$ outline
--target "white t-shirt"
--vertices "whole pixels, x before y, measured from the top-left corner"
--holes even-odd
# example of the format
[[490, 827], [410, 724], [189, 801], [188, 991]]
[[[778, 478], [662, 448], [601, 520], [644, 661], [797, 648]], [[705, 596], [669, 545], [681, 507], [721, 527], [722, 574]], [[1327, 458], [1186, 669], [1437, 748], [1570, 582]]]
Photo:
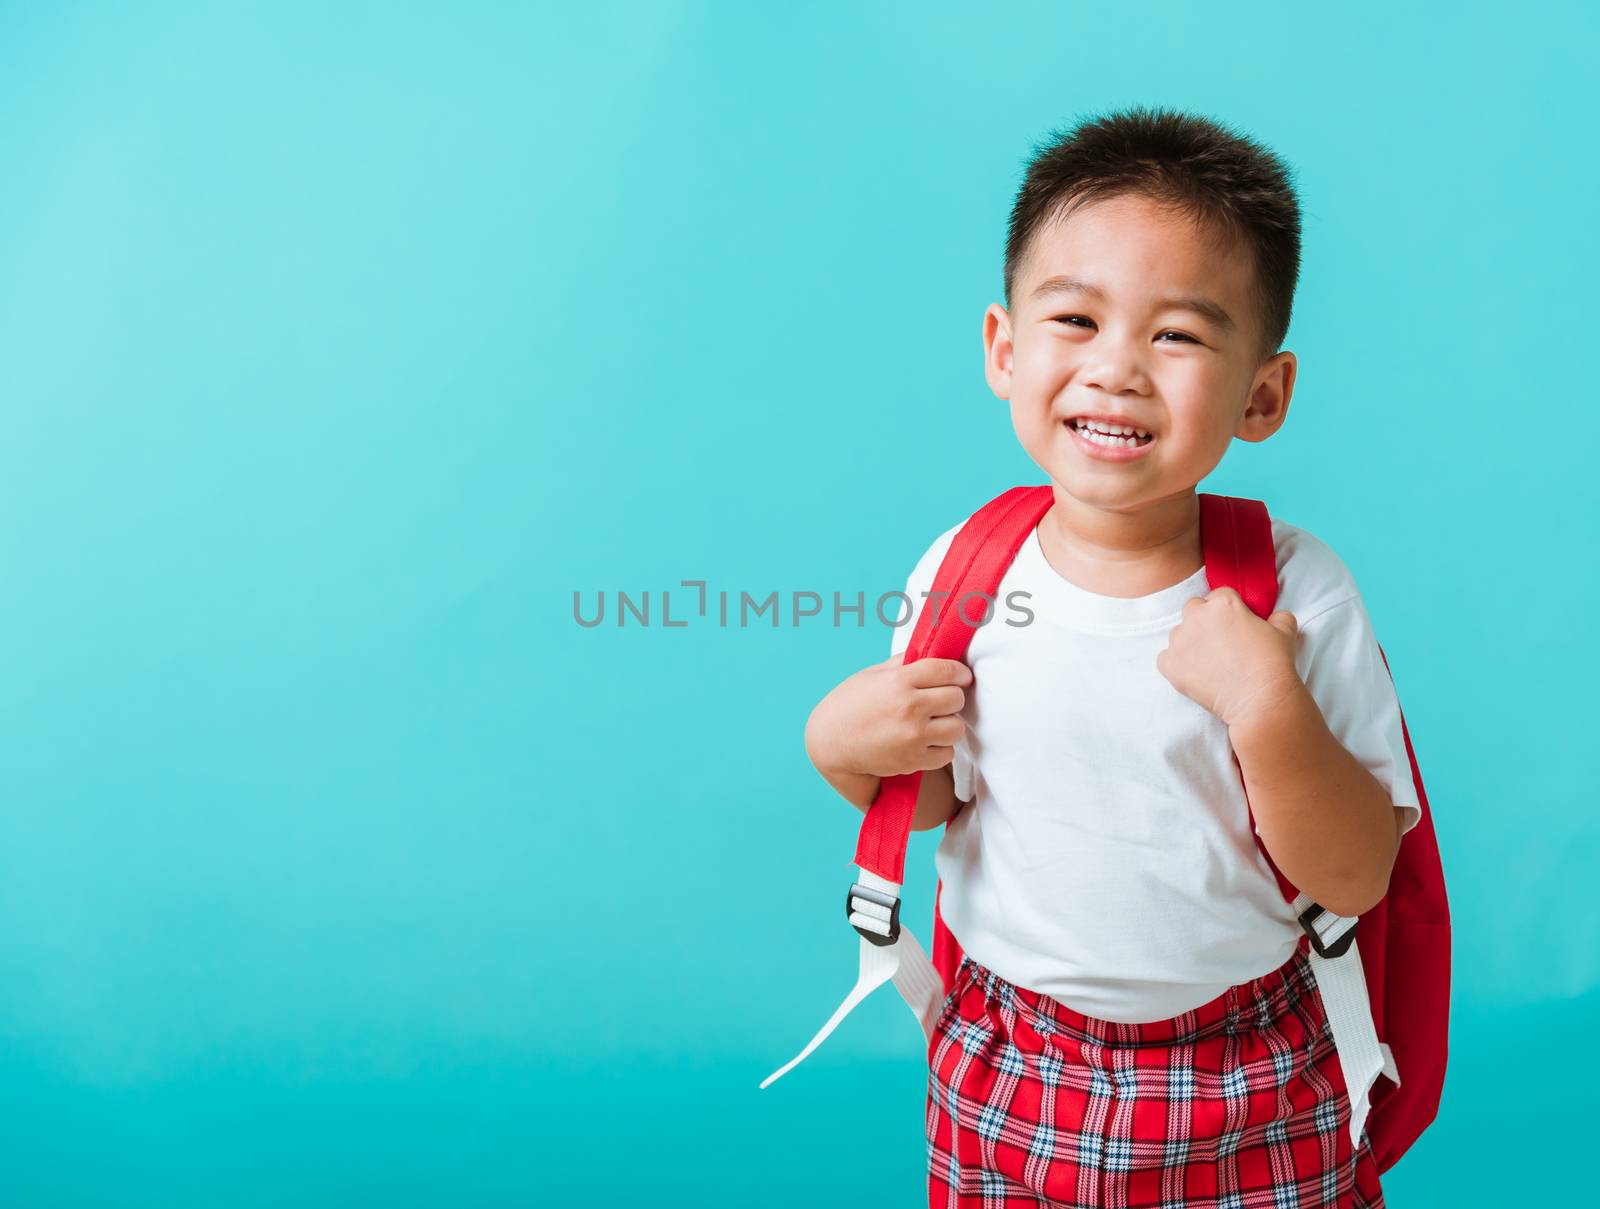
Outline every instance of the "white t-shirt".
[[[1004, 575], [990, 621], [975, 631], [965, 660], [975, 676], [962, 715], [968, 727], [951, 767], [960, 808], [937, 849], [943, 920], [971, 958], [1017, 985], [1051, 996], [1085, 1014], [1113, 1021], [1146, 1022], [1180, 1014], [1286, 962], [1302, 932], [1252, 836], [1246, 799], [1223, 722], [1167, 682], [1155, 664], [1188, 599], [1209, 593], [1204, 568], [1182, 582], [1141, 598], [1116, 598], [1086, 591], [1063, 578], [1046, 560], [1035, 528]], [[1294, 614], [1299, 627], [1296, 665], [1332, 732], [1406, 811], [1406, 830], [1420, 819], [1395, 693], [1355, 582], [1331, 548], [1303, 529], [1272, 519], [1280, 588], [1277, 606]], [[937, 538], [909, 577], [907, 592], [919, 611], [959, 523]], [[910, 623], [895, 628], [892, 652], [908, 645]]]

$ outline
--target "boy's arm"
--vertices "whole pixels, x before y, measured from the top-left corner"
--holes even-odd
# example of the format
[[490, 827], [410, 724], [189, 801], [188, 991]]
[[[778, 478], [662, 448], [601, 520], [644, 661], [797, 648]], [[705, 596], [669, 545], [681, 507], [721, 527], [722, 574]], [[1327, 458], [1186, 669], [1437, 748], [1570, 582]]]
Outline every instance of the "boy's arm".
[[1328, 910], [1346, 916], [1360, 915], [1384, 898], [1403, 832], [1419, 820], [1394, 689], [1358, 595], [1313, 614], [1302, 629], [1294, 615], [1281, 609], [1262, 622], [1231, 587], [1189, 601], [1156, 666], [1177, 688], [1217, 716], [1227, 727], [1262, 843], [1285, 878]]
[[1228, 726], [1260, 837], [1285, 877], [1328, 911], [1351, 918], [1370, 910], [1385, 895], [1403, 831], [1404, 810], [1392, 802], [1380, 782], [1334, 736], [1306, 685], [1299, 681], [1273, 701], [1263, 701]]

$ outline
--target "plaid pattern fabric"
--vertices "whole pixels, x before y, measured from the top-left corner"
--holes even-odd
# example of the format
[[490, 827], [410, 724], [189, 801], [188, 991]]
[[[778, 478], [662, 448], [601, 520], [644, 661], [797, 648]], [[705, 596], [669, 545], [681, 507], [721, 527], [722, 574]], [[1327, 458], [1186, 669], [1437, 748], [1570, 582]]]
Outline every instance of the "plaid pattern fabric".
[[1281, 968], [1229, 989], [1210, 1002], [1166, 1021], [1128, 1024], [1090, 1018], [1047, 996], [1016, 987], [966, 957], [946, 1000], [931, 1043], [927, 1124], [930, 1206], [939, 1209], [1074, 1207], [1126, 1209], [1383, 1209], [1378, 1173], [1365, 1132], [1353, 1152], [1349, 1135], [1351, 1105], [1305, 939]]

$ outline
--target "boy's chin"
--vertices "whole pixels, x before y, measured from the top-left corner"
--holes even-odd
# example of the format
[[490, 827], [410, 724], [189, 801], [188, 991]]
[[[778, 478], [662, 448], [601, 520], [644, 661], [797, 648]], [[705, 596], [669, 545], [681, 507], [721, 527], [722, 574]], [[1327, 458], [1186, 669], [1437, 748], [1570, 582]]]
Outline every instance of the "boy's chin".
[[1031, 459], [1049, 476], [1052, 482], [1068, 487], [1080, 488], [1086, 492], [1113, 493], [1127, 492], [1136, 486], [1147, 489], [1154, 479], [1161, 477], [1158, 467], [1147, 457], [1124, 461], [1100, 460], [1071, 448], [1052, 448]]
[[1168, 500], [1183, 489], [1180, 485], [1165, 487], [1145, 476], [1125, 473], [1119, 480], [1117, 471], [1125, 471], [1130, 468], [1112, 465], [1106, 468], [1113, 472], [1064, 464], [1058, 459], [1034, 459], [1035, 463], [1045, 474], [1058, 496], [1064, 495], [1085, 506], [1108, 511], [1136, 511]]

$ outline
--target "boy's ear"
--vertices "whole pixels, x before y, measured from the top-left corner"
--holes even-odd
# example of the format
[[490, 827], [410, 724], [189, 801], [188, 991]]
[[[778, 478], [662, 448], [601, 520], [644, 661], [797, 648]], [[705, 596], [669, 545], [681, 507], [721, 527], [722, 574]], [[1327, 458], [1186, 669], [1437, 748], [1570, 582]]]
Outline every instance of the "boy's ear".
[[1009, 399], [1014, 347], [1010, 316], [1000, 304], [992, 303], [986, 310], [983, 320], [983, 339], [985, 350], [985, 376], [994, 394], [1001, 399]]
[[1282, 351], [1269, 358], [1256, 373], [1245, 408], [1235, 433], [1239, 439], [1256, 442], [1265, 440], [1279, 429], [1286, 418], [1297, 371], [1297, 360], [1294, 352]]

